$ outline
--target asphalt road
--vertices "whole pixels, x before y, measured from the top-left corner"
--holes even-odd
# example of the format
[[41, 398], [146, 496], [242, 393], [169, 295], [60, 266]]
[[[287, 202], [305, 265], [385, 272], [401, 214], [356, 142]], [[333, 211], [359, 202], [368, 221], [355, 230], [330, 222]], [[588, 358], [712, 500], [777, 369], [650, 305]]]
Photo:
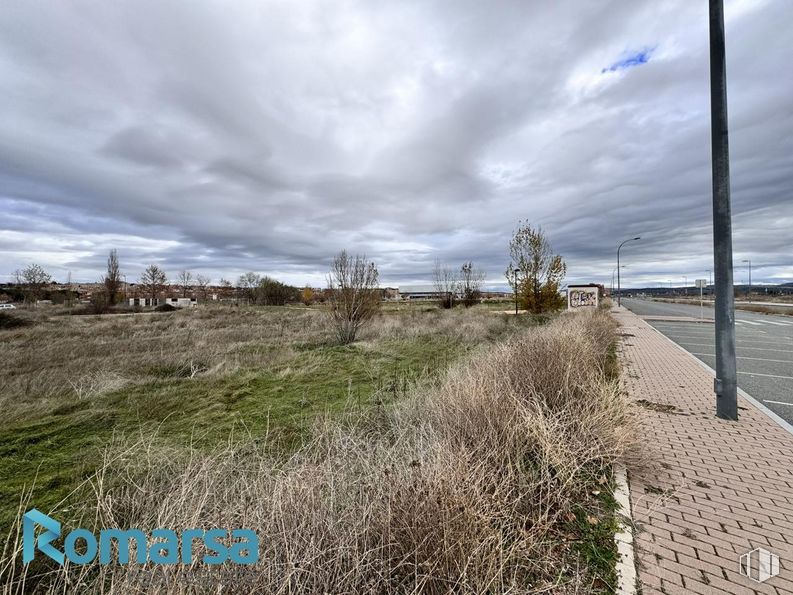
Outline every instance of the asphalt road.
[[[739, 387], [790, 423], [793, 423], [793, 316], [768, 315], [737, 310], [736, 315], [736, 351]], [[655, 328], [715, 370], [714, 325], [687, 321], [674, 321], [646, 320]], [[641, 299], [623, 299], [621, 303], [639, 316], [683, 316], [700, 318], [700, 306], [658, 302]], [[705, 305], [704, 318], [713, 320], [713, 309]]]

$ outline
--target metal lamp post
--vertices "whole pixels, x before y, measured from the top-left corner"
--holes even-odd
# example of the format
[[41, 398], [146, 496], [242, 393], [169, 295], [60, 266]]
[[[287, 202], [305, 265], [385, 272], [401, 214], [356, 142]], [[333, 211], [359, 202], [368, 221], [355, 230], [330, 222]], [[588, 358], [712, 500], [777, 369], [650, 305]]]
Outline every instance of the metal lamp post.
[[[613, 270], [612, 274], [611, 283], [611, 293], [613, 297], [615, 281], [615, 276], [617, 272], [617, 268], [616, 266]], [[624, 268], [627, 266], [622, 264], [620, 268]]]
[[514, 281], [515, 306], [515, 314], [518, 315], [518, 274], [519, 270], [517, 267], [513, 269]]
[[714, 266], [716, 287], [715, 306], [715, 339], [716, 373], [714, 388], [716, 395], [716, 414], [719, 418], [738, 421], [737, 392], [737, 372], [735, 348], [735, 325], [730, 185], [725, 42], [723, 0], [709, 0], [711, 122]]
[[617, 276], [618, 306], [621, 306], [621, 291], [620, 268], [620, 251], [623, 245], [631, 241], [636, 241], [641, 239], [639, 235], [638, 237], [628, 239], [624, 241], [618, 246], [617, 253]]
[[741, 262], [745, 262], [748, 263], [749, 283], [749, 289], [748, 293], [751, 298], [752, 288], [752, 276], [751, 259], [746, 259]]

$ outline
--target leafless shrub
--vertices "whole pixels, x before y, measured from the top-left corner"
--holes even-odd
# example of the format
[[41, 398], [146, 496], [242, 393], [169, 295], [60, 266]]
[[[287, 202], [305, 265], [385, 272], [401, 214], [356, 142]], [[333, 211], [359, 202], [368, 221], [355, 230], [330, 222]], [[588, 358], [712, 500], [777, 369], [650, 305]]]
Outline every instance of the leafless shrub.
[[475, 268], [473, 262], [470, 261], [463, 264], [460, 270], [459, 286], [461, 301], [466, 308], [473, 306], [481, 300], [481, 286], [485, 276], [484, 272]]
[[187, 297], [187, 294], [191, 287], [191, 284], [193, 280], [193, 276], [191, 271], [185, 269], [179, 272], [177, 278], [177, 282], [182, 292], [182, 297]]
[[364, 255], [350, 256], [345, 250], [334, 258], [328, 278], [328, 287], [330, 291], [330, 318], [335, 329], [339, 340], [343, 344], [352, 343], [361, 327], [371, 320], [380, 308], [382, 299], [378, 289], [378, 271], [374, 263], [367, 260]]
[[[216, 593], [222, 584], [236, 591], [271, 593], [473, 593], [590, 592], [592, 578], [565, 540], [562, 520], [589, 495], [591, 477], [609, 473], [611, 465], [634, 461], [638, 439], [628, 405], [617, 385], [604, 375], [605, 358], [614, 335], [614, 325], [603, 311], [562, 316], [556, 322], [529, 332], [451, 369], [442, 383], [421, 389], [394, 408], [341, 423], [319, 420], [312, 441], [285, 461], [272, 458], [264, 448], [250, 444], [230, 445], [211, 454], [173, 449], [155, 438], [109, 446], [105, 466], [92, 481], [96, 503], [79, 522], [86, 527], [244, 527], [256, 529], [261, 545], [260, 562], [252, 567], [185, 565], [158, 567], [130, 565], [65, 566], [44, 579], [49, 592], [118, 593]], [[22, 593], [28, 585], [24, 576], [7, 577], [15, 551], [5, 555], [6, 593]]]
[[457, 300], [459, 292], [459, 280], [456, 272], [445, 265], [438, 260], [436, 260], [433, 271], [433, 284], [438, 302], [441, 307], [447, 309], [453, 308]]
[[197, 286], [201, 296], [202, 300], [206, 301], [208, 294], [208, 290], [211, 284], [211, 278], [202, 274], [198, 274], [195, 279], [196, 286]]

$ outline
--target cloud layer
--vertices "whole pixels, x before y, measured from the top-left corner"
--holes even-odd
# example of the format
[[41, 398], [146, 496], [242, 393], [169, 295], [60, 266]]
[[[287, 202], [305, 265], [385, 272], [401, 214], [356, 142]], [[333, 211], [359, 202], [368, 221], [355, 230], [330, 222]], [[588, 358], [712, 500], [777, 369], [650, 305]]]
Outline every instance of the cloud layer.
[[[174, 277], [180, 268], [231, 278], [250, 269], [298, 284], [321, 282], [332, 254], [343, 248], [372, 256], [388, 284], [427, 281], [435, 258], [455, 265], [471, 259], [502, 285], [509, 237], [521, 218], [542, 226], [569, 266], [569, 280], [610, 282], [616, 245], [625, 237], [643, 236], [625, 251], [625, 285], [690, 281], [712, 269], [707, 2], [646, 2], [415, 1], [386, 3], [357, 0], [148, 2], [144, 1], [53, 3], [42, 0], [10, 0], [0, 11], [0, 110], [4, 124], [0, 136], [0, 278], [35, 260], [62, 279], [97, 280], [109, 250], [116, 247], [130, 281], [150, 262], [158, 262]], [[742, 280], [741, 260], [751, 258], [755, 281], [793, 281], [793, 77], [788, 76], [793, 45], [793, 4], [785, 0], [726, 1], [736, 282]]]

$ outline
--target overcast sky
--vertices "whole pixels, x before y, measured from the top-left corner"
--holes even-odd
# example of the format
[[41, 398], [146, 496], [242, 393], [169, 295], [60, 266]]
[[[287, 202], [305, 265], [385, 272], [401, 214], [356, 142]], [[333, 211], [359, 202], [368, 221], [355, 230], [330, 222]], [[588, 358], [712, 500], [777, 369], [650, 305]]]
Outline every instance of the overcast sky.
[[[643, 239], [623, 248], [624, 286], [690, 281], [712, 269], [707, 0], [515, 1], [450, 0], [114, 1], [4, 0], [0, 16], [0, 280], [32, 261], [42, 264], [58, 279], [98, 280], [110, 248], [118, 249], [123, 271], [132, 283], [148, 263], [157, 262], [174, 278], [181, 268], [232, 280], [249, 269], [296, 284], [321, 284], [332, 255], [342, 248], [368, 254], [379, 266], [384, 284], [428, 282], [435, 258], [456, 266], [469, 259], [486, 271], [491, 285], [503, 284], [509, 237], [521, 218], [542, 227], [568, 264], [568, 282], [610, 282], [618, 242], [639, 234]], [[754, 281], [793, 282], [793, 3], [789, 0], [726, 0], [727, 54], [736, 282], [749, 280], [742, 259], [752, 259]]]

